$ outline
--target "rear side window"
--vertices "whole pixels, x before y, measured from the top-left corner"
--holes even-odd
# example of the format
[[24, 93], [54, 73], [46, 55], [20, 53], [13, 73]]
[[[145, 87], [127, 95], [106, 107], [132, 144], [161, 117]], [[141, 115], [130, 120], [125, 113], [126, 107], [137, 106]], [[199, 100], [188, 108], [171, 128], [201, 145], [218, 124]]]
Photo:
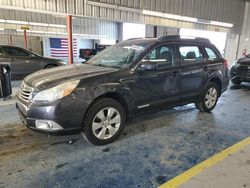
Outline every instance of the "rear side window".
[[18, 56], [25, 57], [30, 56], [30, 54], [24, 50], [19, 48], [13, 47], [4, 47], [4, 52], [5, 50], [6, 55], [11, 56]]
[[210, 48], [206, 47], [205, 46], [205, 50], [208, 56], [208, 60], [213, 60], [218, 59], [218, 55], [214, 52], [215, 51]]
[[181, 58], [181, 64], [189, 64], [198, 63], [202, 62], [203, 58], [198, 46], [180, 46], [179, 49], [180, 54]]

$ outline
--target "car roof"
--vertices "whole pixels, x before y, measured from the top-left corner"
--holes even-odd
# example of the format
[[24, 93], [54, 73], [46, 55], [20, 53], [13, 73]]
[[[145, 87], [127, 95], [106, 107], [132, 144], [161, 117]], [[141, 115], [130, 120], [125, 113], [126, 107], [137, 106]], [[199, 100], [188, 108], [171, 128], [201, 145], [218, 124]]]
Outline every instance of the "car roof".
[[157, 43], [166, 42], [183, 42], [198, 43], [207, 45], [211, 45], [211, 43], [209, 39], [205, 38], [197, 37], [193, 37], [177, 35], [169, 35], [167, 36], [163, 36], [159, 38], [132, 38], [122, 42], [123, 43], [128, 43], [132, 41], [136, 43], [146, 43], [159, 42]]

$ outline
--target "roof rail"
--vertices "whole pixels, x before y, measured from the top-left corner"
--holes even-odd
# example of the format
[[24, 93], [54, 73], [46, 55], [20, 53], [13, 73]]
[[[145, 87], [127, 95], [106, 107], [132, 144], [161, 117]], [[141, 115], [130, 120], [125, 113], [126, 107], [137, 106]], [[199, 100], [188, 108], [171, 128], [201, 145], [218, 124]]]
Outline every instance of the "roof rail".
[[127, 41], [139, 39], [144, 39], [141, 37], [137, 37], [139, 38], [131, 38], [124, 40]]
[[124, 40], [127, 41], [139, 39], [157, 39], [154, 37], [139, 37], [135, 38], [131, 38]]
[[158, 39], [158, 40], [163, 41], [171, 41], [175, 40], [174, 41], [182, 39], [185, 40], [194, 40], [198, 42], [206, 43], [210, 44], [211, 43], [209, 39], [205, 38], [197, 37], [184, 36], [178, 35], [169, 35], [167, 36], [163, 36], [159, 38]]

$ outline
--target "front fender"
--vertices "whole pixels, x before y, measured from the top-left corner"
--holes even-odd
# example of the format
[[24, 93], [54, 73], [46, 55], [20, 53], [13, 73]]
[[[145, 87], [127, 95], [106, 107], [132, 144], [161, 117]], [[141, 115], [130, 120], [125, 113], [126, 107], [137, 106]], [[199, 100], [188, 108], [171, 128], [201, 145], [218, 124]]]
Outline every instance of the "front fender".
[[117, 94], [121, 96], [125, 100], [128, 105], [128, 107], [132, 106], [132, 102], [131, 104], [132, 98], [131, 93], [129, 88], [124, 85], [120, 83], [103, 83], [105, 84], [101, 84], [94, 86], [89, 87], [85, 89], [85, 97], [83, 97], [91, 103], [96, 99], [106, 94]]

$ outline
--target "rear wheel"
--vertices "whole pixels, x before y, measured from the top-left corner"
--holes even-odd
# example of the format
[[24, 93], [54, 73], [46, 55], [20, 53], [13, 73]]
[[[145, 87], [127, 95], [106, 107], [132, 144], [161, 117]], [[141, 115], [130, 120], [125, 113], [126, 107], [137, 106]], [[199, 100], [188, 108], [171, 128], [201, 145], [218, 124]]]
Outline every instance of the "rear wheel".
[[242, 84], [241, 83], [241, 81], [233, 80], [231, 80], [232, 84], [237, 86], [238, 85]]
[[204, 93], [200, 102], [195, 103], [197, 109], [198, 109], [202, 112], [211, 112], [215, 107], [217, 103], [219, 95], [219, 91], [218, 87], [216, 83], [210, 82], [206, 88]]
[[125, 124], [126, 115], [123, 107], [120, 103], [113, 99], [109, 98], [104, 98], [97, 101], [91, 106], [86, 115], [84, 120], [83, 127], [83, 132], [87, 141], [95, 145], [103, 145], [108, 144], [114, 141], [120, 134]]

